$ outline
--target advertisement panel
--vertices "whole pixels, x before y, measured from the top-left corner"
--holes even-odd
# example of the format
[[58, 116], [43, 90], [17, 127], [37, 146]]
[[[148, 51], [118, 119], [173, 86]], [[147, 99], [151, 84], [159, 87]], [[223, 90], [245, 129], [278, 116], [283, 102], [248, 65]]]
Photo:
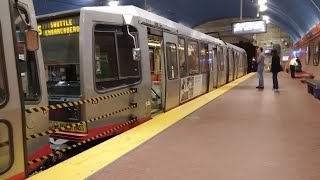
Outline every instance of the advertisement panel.
[[202, 82], [202, 75], [195, 75], [197, 76], [193, 76], [182, 78], [181, 77], [180, 96], [180, 103], [182, 103], [187, 101], [195, 97], [200, 95], [201, 94]]

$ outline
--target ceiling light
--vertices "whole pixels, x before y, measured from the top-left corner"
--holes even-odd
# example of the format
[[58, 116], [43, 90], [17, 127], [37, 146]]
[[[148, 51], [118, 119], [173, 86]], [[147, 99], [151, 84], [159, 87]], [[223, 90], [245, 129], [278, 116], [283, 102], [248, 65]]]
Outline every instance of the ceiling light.
[[260, 12], [266, 11], [268, 8], [266, 5], [260, 5]]
[[108, 3], [109, 6], [118, 6], [119, 2], [120, 1], [114, 0], [110, 1]]
[[263, 17], [262, 15], [262, 19], [266, 21], [270, 19], [269, 16], [264, 15]]
[[259, 5], [263, 5], [267, 3], [267, 0], [258, 0], [258, 3]]
[[263, 17], [262, 15], [262, 19], [265, 21], [266, 21], [267, 24], [270, 23], [270, 19], [269, 16], [264, 15]]

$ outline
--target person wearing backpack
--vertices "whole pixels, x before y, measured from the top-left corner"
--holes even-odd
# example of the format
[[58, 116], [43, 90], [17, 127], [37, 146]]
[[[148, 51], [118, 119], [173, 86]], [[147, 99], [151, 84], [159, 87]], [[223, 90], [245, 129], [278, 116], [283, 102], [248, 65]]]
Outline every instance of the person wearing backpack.
[[280, 91], [279, 90], [278, 78], [277, 76], [278, 74], [281, 70], [282, 69], [280, 59], [276, 50], [272, 50], [271, 52], [272, 56], [272, 61], [271, 68], [273, 83], [273, 90], [276, 92]]

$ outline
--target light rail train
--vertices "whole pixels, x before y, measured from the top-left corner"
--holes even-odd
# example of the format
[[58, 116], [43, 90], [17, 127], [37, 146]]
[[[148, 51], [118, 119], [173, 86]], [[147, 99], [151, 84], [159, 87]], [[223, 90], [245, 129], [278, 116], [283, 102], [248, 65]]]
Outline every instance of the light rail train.
[[[156, 114], [167, 111], [213, 90], [246, 74], [247, 70], [247, 53], [242, 49], [169, 20], [133, 6], [113, 7], [85, 7], [78, 10], [69, 11], [37, 17], [37, 23], [31, 0], [1, 0], [0, 5], [0, 159], [0, 179], [23, 179], [40, 166], [47, 158], [41, 158], [51, 152], [50, 144], [48, 135], [35, 136], [27, 141], [27, 138], [41, 132], [47, 132], [49, 128], [58, 129], [75, 123], [79, 123], [62, 131], [51, 133], [51, 137], [68, 140], [72, 142], [79, 142], [95, 137], [101, 138], [118, 134], [150, 119]], [[38, 29], [41, 47], [37, 48], [37, 33], [32, 29]], [[28, 161], [40, 158], [39, 162], [28, 165]], [[28, 111], [34, 108], [42, 107], [43, 111]], [[123, 126], [122, 124], [134, 119], [133, 123]], [[53, 105], [51, 110], [47, 110], [48, 104]]]
[[72, 129], [68, 132], [59, 132], [52, 136], [77, 141], [81, 141], [106, 131], [114, 126], [127, 120], [134, 116], [138, 117], [138, 124], [151, 118], [152, 114], [169, 110], [225, 84], [246, 74], [247, 62], [246, 54], [244, 50], [232, 45], [190, 29], [182, 25], [133, 6], [125, 6], [123, 7], [87, 7], [77, 10], [56, 13], [38, 17], [38, 24], [41, 41], [47, 81], [50, 104], [73, 102], [96, 97], [110, 95], [136, 88], [137, 93], [105, 101], [69, 108], [50, 111], [50, 119], [53, 126], [60, 127], [70, 123], [89, 119], [100, 116], [108, 112], [117, 110], [127, 106], [132, 102], [136, 102], [138, 108], [88, 124], [84, 123], [76, 129]]

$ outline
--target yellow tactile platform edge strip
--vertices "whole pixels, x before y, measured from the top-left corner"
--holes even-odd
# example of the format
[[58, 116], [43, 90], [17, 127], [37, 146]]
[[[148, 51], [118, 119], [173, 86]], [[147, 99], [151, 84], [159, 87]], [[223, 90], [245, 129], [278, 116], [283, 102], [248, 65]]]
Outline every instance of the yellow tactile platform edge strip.
[[73, 179], [78, 180], [87, 178], [114, 161], [147, 141], [161, 132], [211, 101], [216, 98], [225, 93], [242, 82], [253, 76], [256, 73], [251, 73], [222, 87], [174, 109], [166, 113], [157, 116], [151, 120], [122, 134], [117, 136], [86, 151], [63, 162], [47, 170], [29, 178], [31, 180], [60, 180]]

